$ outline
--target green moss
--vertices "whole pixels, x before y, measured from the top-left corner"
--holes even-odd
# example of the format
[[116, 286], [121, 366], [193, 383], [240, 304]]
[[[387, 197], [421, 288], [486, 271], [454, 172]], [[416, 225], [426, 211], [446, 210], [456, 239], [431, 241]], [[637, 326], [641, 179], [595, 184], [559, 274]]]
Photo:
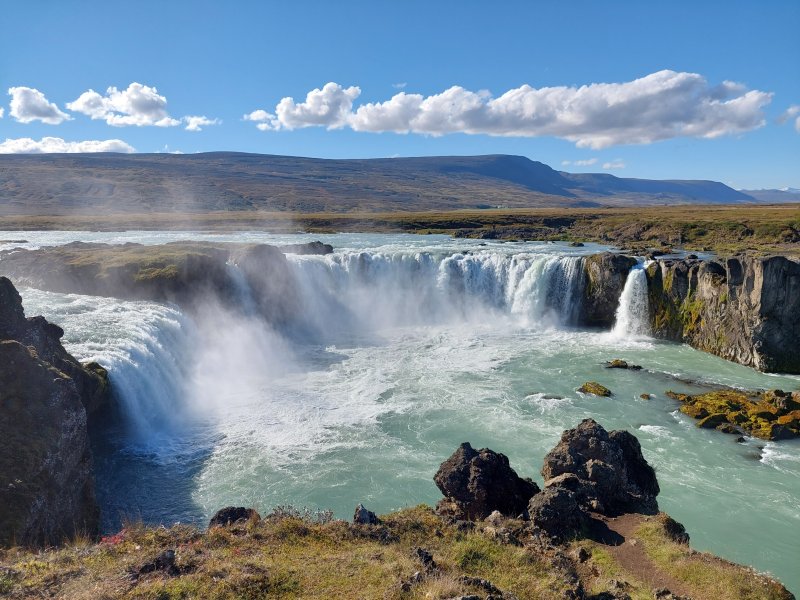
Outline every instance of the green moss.
[[592, 394], [598, 396], [604, 397], [608, 397], [612, 395], [612, 392], [607, 388], [599, 383], [590, 381], [583, 384], [583, 385], [577, 390], [585, 394]]

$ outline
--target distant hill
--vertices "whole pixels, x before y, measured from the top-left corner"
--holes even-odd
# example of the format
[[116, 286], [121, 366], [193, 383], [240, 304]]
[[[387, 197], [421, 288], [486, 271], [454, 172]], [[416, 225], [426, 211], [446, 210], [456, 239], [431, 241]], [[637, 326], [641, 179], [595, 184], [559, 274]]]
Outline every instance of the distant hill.
[[574, 174], [560, 171], [524, 157], [504, 155], [335, 160], [224, 152], [185, 155], [157, 154], [61, 154], [0, 156], [0, 215], [48, 215], [113, 213], [238, 211], [262, 210], [308, 212], [447, 210], [485, 208], [580, 207], [707, 203], [754, 203], [754, 198], [718, 182], [626, 179], [607, 174]]
[[765, 203], [796, 203], [800, 202], [800, 189], [792, 188], [787, 188], [783, 189], [771, 189], [749, 190], [742, 190], [742, 192], [756, 199], [757, 201]]

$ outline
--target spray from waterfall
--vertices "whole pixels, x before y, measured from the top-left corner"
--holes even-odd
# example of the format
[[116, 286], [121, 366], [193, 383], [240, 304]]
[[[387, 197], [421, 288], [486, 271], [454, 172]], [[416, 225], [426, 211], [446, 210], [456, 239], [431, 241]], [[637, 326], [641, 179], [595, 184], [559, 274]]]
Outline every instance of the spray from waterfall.
[[614, 337], [626, 338], [648, 336], [650, 332], [649, 300], [646, 274], [644, 265], [637, 265], [628, 274], [620, 299], [616, 314], [616, 320], [613, 332]]

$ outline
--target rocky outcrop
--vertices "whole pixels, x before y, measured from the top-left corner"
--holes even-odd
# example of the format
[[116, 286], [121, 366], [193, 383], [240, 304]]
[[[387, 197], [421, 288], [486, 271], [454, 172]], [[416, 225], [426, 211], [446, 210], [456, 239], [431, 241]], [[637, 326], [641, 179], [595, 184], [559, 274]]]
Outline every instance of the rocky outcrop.
[[95, 502], [91, 455], [87, 429], [87, 413], [96, 410], [105, 404], [110, 394], [106, 371], [98, 365], [84, 366], [66, 352], [59, 341], [64, 331], [40, 317], [26, 319], [19, 294], [8, 279], [0, 276], [0, 441], [0, 544], [37, 544], [57, 542], [76, 533], [93, 534], [97, 530], [99, 513]]
[[688, 343], [696, 348], [763, 371], [772, 372], [800, 373], [800, 284], [800, 263], [778, 256], [766, 258], [748, 257], [733, 257], [721, 262], [694, 260], [659, 260], [650, 265], [647, 270], [652, 332], [657, 337]]
[[26, 346], [34, 348], [38, 358], [54, 367], [71, 378], [88, 413], [92, 413], [103, 406], [109, 398], [110, 391], [107, 373], [103, 367], [96, 363], [81, 364], [65, 350], [60, 341], [65, 332], [58, 325], [48, 322], [41, 316], [25, 318], [21, 297], [10, 280], [5, 277], [0, 277], [0, 340], [15, 340]]
[[506, 516], [516, 516], [525, 512], [529, 501], [540, 490], [532, 480], [520, 478], [510, 466], [507, 456], [485, 448], [478, 450], [473, 449], [469, 443], [462, 443], [452, 456], [441, 465], [434, 478], [435, 483], [445, 496], [436, 509], [442, 514], [449, 514], [462, 519], [481, 520], [487, 517], [495, 510]]
[[253, 520], [257, 521], [261, 518], [257, 511], [251, 508], [230, 506], [218, 510], [211, 518], [209, 524], [209, 528], [217, 526], [223, 527], [228, 526], [241, 521], [249, 521]]
[[567, 489], [575, 493], [579, 502], [596, 512], [607, 515], [615, 515], [630, 512], [655, 513], [658, 509], [656, 499], [659, 489], [654, 470], [643, 457], [640, 445], [636, 437], [626, 431], [620, 430], [608, 432], [592, 419], [586, 419], [576, 427], [564, 432], [558, 445], [545, 456], [542, 474], [545, 480], [545, 488], [558, 487]]
[[176, 303], [190, 310], [204, 305], [210, 298], [231, 306], [240, 305], [241, 295], [246, 295], [269, 322], [279, 325], [301, 318], [299, 291], [284, 253], [307, 254], [327, 254], [333, 251], [331, 246], [320, 242], [280, 247], [263, 244], [231, 244], [196, 242], [177, 242], [154, 246], [135, 244], [115, 245], [75, 242], [61, 246], [25, 251], [8, 251], [1, 256], [0, 271], [15, 278], [18, 283], [52, 291]]
[[583, 262], [586, 278], [579, 319], [580, 325], [595, 327], [609, 328], [614, 325], [616, 312], [623, 289], [629, 272], [637, 263], [636, 259], [629, 256], [605, 252], [586, 257]]
[[698, 420], [698, 428], [714, 428], [726, 433], [739, 434], [743, 433], [767, 440], [782, 440], [800, 436], [800, 392], [785, 392], [781, 390], [773, 390], [765, 392], [747, 392], [736, 390], [718, 390], [696, 395], [679, 394], [669, 391], [665, 395], [681, 402], [680, 411]]

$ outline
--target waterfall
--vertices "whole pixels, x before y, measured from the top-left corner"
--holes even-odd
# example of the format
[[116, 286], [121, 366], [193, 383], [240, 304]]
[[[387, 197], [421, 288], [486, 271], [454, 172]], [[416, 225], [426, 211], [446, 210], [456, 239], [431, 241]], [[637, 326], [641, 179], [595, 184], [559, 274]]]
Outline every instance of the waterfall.
[[548, 254], [506, 254], [495, 252], [469, 252], [437, 255], [426, 252], [399, 252], [391, 253], [354, 251], [321, 256], [290, 256], [303, 302], [303, 318], [316, 323], [324, 329], [339, 326], [372, 330], [387, 326], [434, 324], [458, 321], [482, 321], [500, 316], [515, 318], [527, 325], [568, 326], [576, 322], [583, 291], [583, 258], [574, 256], [556, 256]]
[[646, 273], [642, 265], [632, 268], [627, 277], [620, 299], [616, 314], [616, 321], [612, 332], [615, 337], [631, 337], [646, 336], [650, 334], [649, 300]]

